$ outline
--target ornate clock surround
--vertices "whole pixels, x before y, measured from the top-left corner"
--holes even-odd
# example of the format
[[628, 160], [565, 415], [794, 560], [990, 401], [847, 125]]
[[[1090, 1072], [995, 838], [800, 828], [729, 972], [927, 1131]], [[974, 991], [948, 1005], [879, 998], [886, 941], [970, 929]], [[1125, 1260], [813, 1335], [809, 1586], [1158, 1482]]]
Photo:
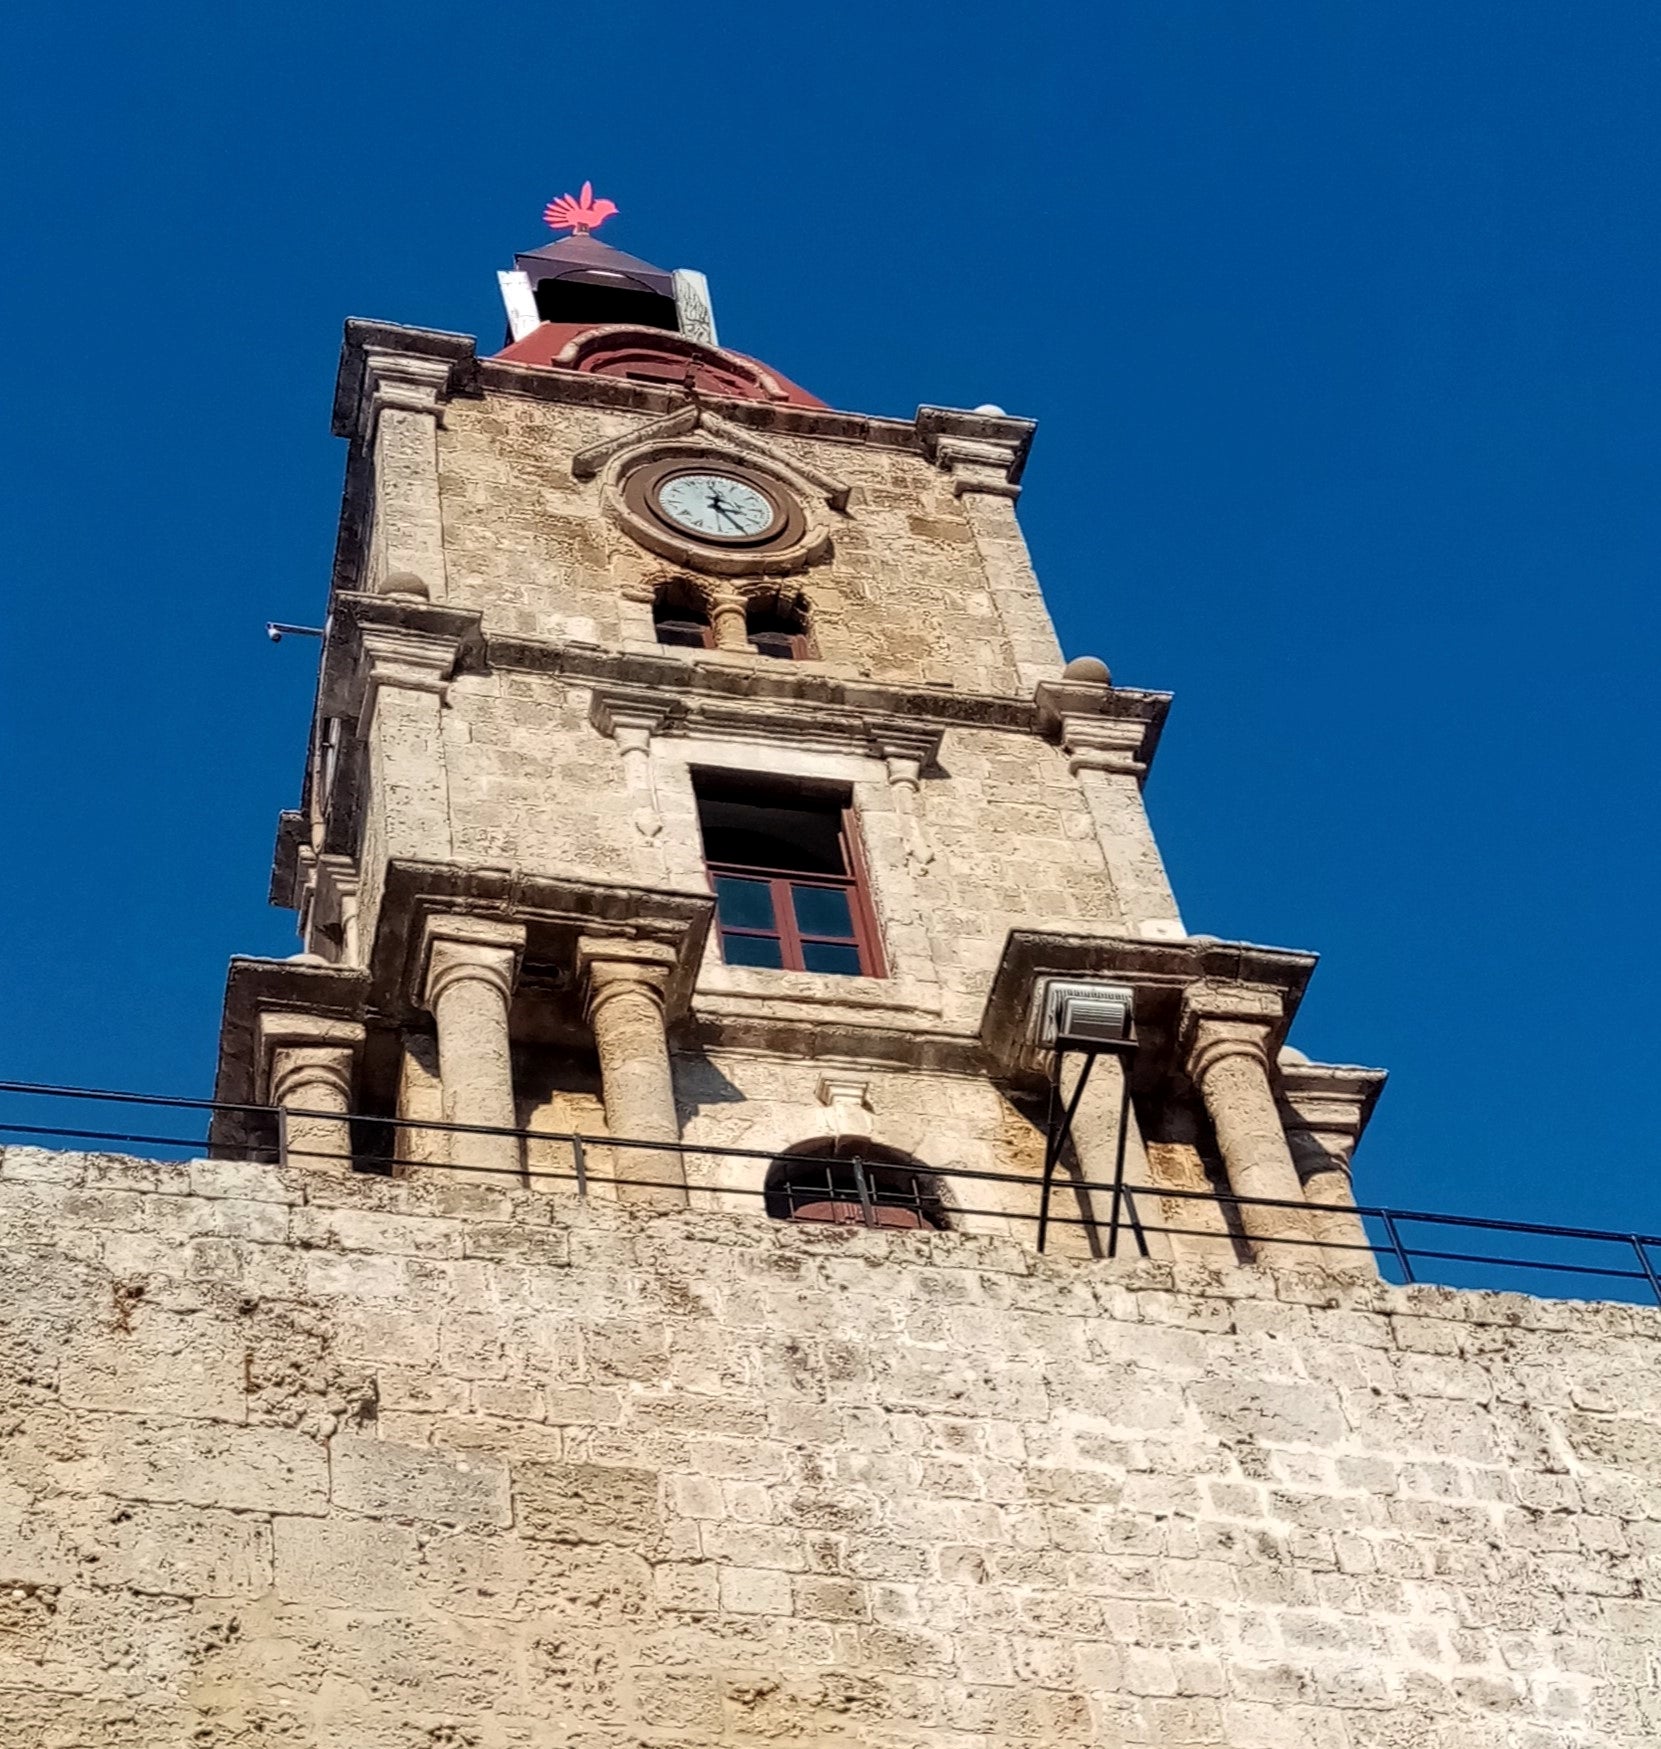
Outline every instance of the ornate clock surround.
[[[643, 548], [688, 570], [719, 576], [774, 576], [801, 570], [829, 558], [836, 514], [845, 510], [851, 492], [847, 484], [784, 458], [750, 433], [695, 403], [642, 430], [595, 446], [573, 457], [572, 472], [578, 479], [601, 475], [602, 503], [607, 517]], [[746, 544], [704, 540], [657, 512], [648, 494], [667, 477], [683, 471], [730, 475], [759, 492], [779, 509], [782, 517], [763, 537]]]
[[[631, 470], [621, 485], [623, 504], [637, 518], [655, 523], [668, 537], [720, 553], [765, 553], [799, 547], [807, 531], [806, 515], [796, 494], [784, 488], [777, 480], [748, 464], [711, 456], [690, 462], [684, 458], [670, 457]], [[672, 519], [661, 505], [660, 494], [670, 482], [693, 472], [733, 479], [761, 497], [773, 511], [770, 523], [756, 534], [701, 534]]]

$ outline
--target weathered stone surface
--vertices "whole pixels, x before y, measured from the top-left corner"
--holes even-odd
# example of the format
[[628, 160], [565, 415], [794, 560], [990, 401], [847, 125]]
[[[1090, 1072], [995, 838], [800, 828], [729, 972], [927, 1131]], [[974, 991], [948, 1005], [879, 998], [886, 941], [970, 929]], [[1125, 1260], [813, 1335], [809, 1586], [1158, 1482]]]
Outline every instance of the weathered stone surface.
[[[491, 1198], [432, 1217], [432, 1240], [403, 1232], [414, 1190], [341, 1177], [301, 1188], [292, 1238], [245, 1241], [265, 1281], [310, 1281], [306, 1300], [194, 1280], [188, 1246], [162, 1248], [136, 1299], [101, 1249], [147, 1219], [134, 1163], [64, 1156], [55, 1175], [25, 1150], [0, 1158], [0, 1185], [74, 1191], [82, 1224], [0, 1255], [12, 1293], [0, 1363], [0, 1741], [41, 1748], [612, 1749], [876, 1742], [893, 1749], [1158, 1744], [1167, 1749], [1638, 1749], [1661, 1741], [1651, 1697], [1661, 1646], [1661, 1462], [1648, 1409], [1661, 1393], [1661, 1313], [1170, 1265], [1041, 1258], [991, 1237], [846, 1234], [729, 1214], [653, 1214], [541, 1197], [520, 1246]], [[370, 1300], [353, 1274], [276, 1268], [286, 1258], [396, 1266]], [[167, 1193], [184, 1204], [246, 1198], [254, 1178], [229, 1172]]]

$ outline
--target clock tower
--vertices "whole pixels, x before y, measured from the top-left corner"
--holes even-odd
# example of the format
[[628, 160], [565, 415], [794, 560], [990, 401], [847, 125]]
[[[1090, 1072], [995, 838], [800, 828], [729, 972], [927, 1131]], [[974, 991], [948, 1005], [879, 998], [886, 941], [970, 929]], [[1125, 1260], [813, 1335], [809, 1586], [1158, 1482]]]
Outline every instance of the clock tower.
[[[616, 209], [587, 188], [548, 209], [564, 236], [500, 274], [509, 340], [493, 357], [458, 335], [355, 320], [347, 326], [333, 411], [347, 475], [301, 806], [280, 820], [271, 897], [298, 912], [302, 951], [289, 960], [232, 962], [216, 1096], [254, 1109], [218, 1122], [219, 1152], [274, 1151], [320, 1172], [418, 1175], [440, 1166], [520, 1176], [548, 1193], [791, 1219], [998, 1233], [1049, 1249], [1365, 1269], [1371, 1258], [1348, 1196], [1349, 1159], [1383, 1075], [1312, 1063], [1285, 1045], [1313, 957], [1189, 933], [1169, 884], [1141, 797], [1170, 701], [1059, 649], [1016, 519], [1033, 424], [990, 406], [892, 419], [833, 409], [767, 363], [720, 344], [703, 275], [661, 269], [600, 242], [594, 229]], [[569, 1134], [592, 1144], [580, 1187], [567, 1175]]]

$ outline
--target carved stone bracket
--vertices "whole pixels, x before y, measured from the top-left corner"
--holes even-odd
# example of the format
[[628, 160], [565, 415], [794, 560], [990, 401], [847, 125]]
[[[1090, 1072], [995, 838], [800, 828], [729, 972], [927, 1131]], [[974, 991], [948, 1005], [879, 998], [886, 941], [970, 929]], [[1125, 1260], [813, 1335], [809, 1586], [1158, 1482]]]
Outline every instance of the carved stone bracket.
[[589, 710], [592, 727], [615, 742], [621, 756], [626, 787], [637, 800], [632, 822], [643, 837], [654, 838], [662, 832], [662, 819], [651, 766], [650, 747], [652, 736], [661, 731], [669, 716], [668, 706], [652, 698], [611, 695], [596, 691]]
[[820, 1103], [826, 1107], [825, 1124], [828, 1133], [834, 1137], [870, 1138], [874, 1130], [874, 1115], [869, 1093], [870, 1082], [865, 1079], [826, 1073], [820, 1077], [816, 1091]]
[[903, 822], [907, 861], [917, 868], [927, 868], [935, 855], [924, 834], [917, 810], [921, 791], [921, 773], [937, 759], [942, 736], [940, 731], [881, 726], [870, 730], [870, 748], [884, 760], [894, 804]]

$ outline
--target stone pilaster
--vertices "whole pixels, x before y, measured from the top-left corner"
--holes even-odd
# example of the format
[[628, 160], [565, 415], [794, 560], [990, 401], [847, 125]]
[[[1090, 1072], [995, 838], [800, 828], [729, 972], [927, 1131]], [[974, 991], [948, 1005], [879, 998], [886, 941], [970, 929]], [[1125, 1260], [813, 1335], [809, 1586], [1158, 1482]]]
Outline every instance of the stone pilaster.
[[[679, 1143], [680, 1135], [668, 1046], [665, 1003], [669, 980], [677, 962], [673, 949], [654, 943], [586, 936], [578, 942], [578, 968], [599, 1059], [607, 1128], [612, 1137], [628, 1141]], [[619, 1200], [662, 1207], [686, 1205], [684, 1161], [677, 1151], [634, 1148], [616, 1149], [618, 1178], [643, 1181], [618, 1186]]]
[[371, 592], [418, 595], [441, 602], [445, 599], [446, 578], [437, 440], [448, 392], [450, 366], [446, 361], [368, 347], [365, 351], [363, 414], [366, 440], [374, 458], [375, 497], [369, 551], [367, 586]]
[[1273, 1243], [1314, 1237], [1273, 1089], [1268, 1051], [1272, 1036], [1281, 1023], [1280, 999], [1275, 993], [1198, 984], [1184, 994], [1181, 1040], [1187, 1072], [1200, 1092], [1212, 1124], [1232, 1192], [1239, 1197], [1278, 1199], [1294, 1206], [1271, 1208], [1242, 1203], [1238, 1214], [1261, 1262], [1279, 1267], [1309, 1266], [1319, 1255], [1305, 1245]]
[[954, 435], [939, 435], [932, 445], [935, 463], [951, 475], [952, 489], [961, 502], [996, 609], [1013, 651], [1018, 683], [1024, 690], [1055, 674], [1062, 665], [1062, 655], [1014, 509], [1021, 487], [1015, 482], [1025, 451], [1018, 442]]
[[1181, 939], [1186, 933], [1140, 793], [1148, 768], [1143, 757], [1146, 723], [1065, 710], [1059, 713], [1060, 743], [1085, 799], [1110, 878], [1131, 934], [1150, 939]]
[[332, 1017], [266, 1010], [257, 1021], [258, 1093], [265, 1102], [282, 1108], [283, 1163], [342, 1172], [350, 1170], [352, 1158], [349, 1116], [352, 1107], [357, 1060], [366, 1035], [362, 1023]]
[[359, 928], [373, 939], [385, 866], [396, 858], [441, 861], [453, 855], [443, 719], [448, 687], [461, 651], [457, 638], [401, 626], [372, 625], [361, 628], [359, 735], [367, 742], [368, 790], [372, 803], [361, 856], [362, 890], [358, 900]]
[[[444, 1121], [509, 1130], [517, 1128], [509, 1029], [509, 1008], [524, 942], [524, 926], [490, 919], [461, 916], [427, 917], [423, 943], [422, 1002], [436, 1019]], [[521, 1169], [521, 1146], [518, 1136], [455, 1132], [448, 1137], [451, 1163], [495, 1172], [515, 1172]]]

